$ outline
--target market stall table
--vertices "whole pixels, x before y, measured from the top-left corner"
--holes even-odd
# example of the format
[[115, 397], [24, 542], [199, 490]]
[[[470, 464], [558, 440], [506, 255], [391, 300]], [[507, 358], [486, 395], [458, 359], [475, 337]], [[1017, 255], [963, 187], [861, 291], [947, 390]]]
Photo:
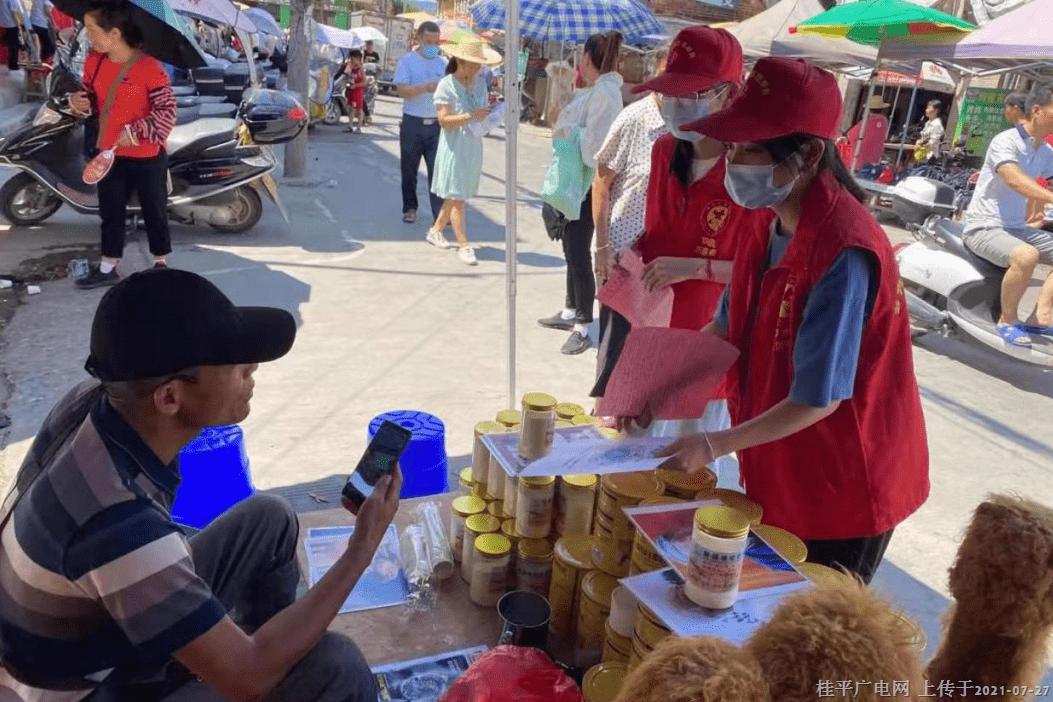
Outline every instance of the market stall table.
[[[500, 620], [495, 608], [483, 608], [470, 601], [468, 584], [462, 579], [458, 570], [457, 574], [439, 584], [437, 606], [430, 612], [413, 612], [406, 605], [338, 615], [330, 626], [330, 630], [348, 635], [355, 641], [371, 666], [403, 661], [481, 645], [495, 646], [500, 632]], [[342, 508], [299, 514], [300, 534], [297, 550], [302, 572], [307, 573], [307, 562], [303, 542], [310, 528], [353, 525], [354, 517]], [[414, 507], [428, 501], [439, 501], [442, 518], [448, 518], [451, 502], [460, 494], [455, 492], [403, 501], [394, 522], [400, 533], [411, 522]]]

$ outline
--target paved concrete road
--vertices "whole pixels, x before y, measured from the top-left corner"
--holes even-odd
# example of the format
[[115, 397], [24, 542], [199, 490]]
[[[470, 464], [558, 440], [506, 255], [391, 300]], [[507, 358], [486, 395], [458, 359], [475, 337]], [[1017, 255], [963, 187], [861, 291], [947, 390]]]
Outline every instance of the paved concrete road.
[[[473, 425], [507, 406], [504, 247], [504, 144], [500, 134], [486, 141], [486, 164], [480, 197], [471, 203], [468, 227], [481, 264], [473, 269], [422, 242], [430, 217], [413, 226], [400, 222], [396, 101], [379, 99], [377, 125], [361, 136], [322, 126], [312, 137], [310, 175], [307, 183], [282, 183], [282, 195], [293, 219], [287, 227], [272, 206], [255, 232], [241, 236], [220, 236], [208, 230], [175, 227], [174, 265], [206, 274], [239, 303], [280, 305], [296, 314], [301, 332], [291, 355], [259, 370], [253, 413], [245, 424], [254, 479], [263, 488], [297, 484], [348, 473], [364, 447], [368, 419], [387, 410], [407, 408], [431, 411], [445, 421], [451, 465], [467, 466]], [[973, 508], [992, 491], [1014, 491], [1053, 505], [1053, 452], [1046, 423], [1053, 417], [1053, 377], [1050, 372], [1006, 361], [984, 349], [951, 339], [925, 338], [916, 346], [915, 365], [924, 400], [931, 458], [932, 496], [923, 509], [898, 529], [877, 583], [926, 625], [931, 646], [938, 637], [938, 615], [946, 606], [946, 573]], [[16, 468], [44, 414], [63, 390], [82, 377], [90, 317], [102, 292], [79, 292], [66, 280], [45, 285], [41, 295], [26, 299], [6, 331], [0, 361], [10, 394], [6, 410], [13, 420], [4, 442], [2, 469], [9, 475]], [[534, 320], [562, 307], [564, 271], [560, 248], [544, 236], [538, 194], [551, 147], [544, 138], [527, 132], [520, 137], [519, 193], [518, 393], [540, 389], [585, 405], [594, 372], [595, 352], [569, 358], [558, 353], [564, 334], [538, 328]], [[13, 270], [20, 259], [96, 241], [96, 222], [63, 210], [46, 226], [29, 232], [0, 225], [0, 272]], [[124, 272], [148, 265], [144, 240], [130, 243]]]

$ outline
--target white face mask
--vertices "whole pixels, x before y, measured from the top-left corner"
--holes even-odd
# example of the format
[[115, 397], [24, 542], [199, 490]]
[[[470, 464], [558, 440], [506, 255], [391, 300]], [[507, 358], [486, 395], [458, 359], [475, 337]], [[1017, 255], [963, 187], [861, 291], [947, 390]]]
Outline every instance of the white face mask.
[[796, 184], [799, 174], [781, 187], [774, 186], [774, 169], [777, 164], [767, 165], [751, 165], [726, 163], [725, 187], [733, 201], [745, 208], [752, 210], [775, 207], [783, 202]]
[[703, 137], [701, 133], [690, 131], [682, 131], [681, 127], [706, 117], [712, 113], [715, 99], [711, 98], [678, 98], [661, 96], [660, 112], [669, 132], [676, 138], [692, 142], [700, 141]]

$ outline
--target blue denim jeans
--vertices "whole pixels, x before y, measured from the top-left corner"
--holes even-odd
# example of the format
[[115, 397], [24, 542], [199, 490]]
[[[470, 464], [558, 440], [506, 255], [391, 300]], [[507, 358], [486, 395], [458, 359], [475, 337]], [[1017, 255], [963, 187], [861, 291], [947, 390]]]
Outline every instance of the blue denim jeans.
[[428, 191], [433, 217], [437, 218], [444, 200], [431, 192], [431, 187], [441, 130], [437, 120], [428, 120], [408, 115], [403, 115], [400, 130], [400, 153], [402, 188], [403, 212], [418, 210], [417, 182], [421, 158], [425, 161], [428, 177]]

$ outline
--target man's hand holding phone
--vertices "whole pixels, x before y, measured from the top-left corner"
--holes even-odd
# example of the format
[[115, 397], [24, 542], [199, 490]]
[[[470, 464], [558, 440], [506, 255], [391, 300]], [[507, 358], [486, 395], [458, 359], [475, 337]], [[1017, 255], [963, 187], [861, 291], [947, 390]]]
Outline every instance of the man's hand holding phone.
[[366, 553], [371, 556], [379, 546], [399, 507], [399, 497], [403, 481], [400, 469], [396, 466], [392, 475], [381, 477], [377, 482], [371, 495], [358, 507], [344, 496], [343, 506], [356, 515], [355, 528], [349, 543], [349, 551]]

